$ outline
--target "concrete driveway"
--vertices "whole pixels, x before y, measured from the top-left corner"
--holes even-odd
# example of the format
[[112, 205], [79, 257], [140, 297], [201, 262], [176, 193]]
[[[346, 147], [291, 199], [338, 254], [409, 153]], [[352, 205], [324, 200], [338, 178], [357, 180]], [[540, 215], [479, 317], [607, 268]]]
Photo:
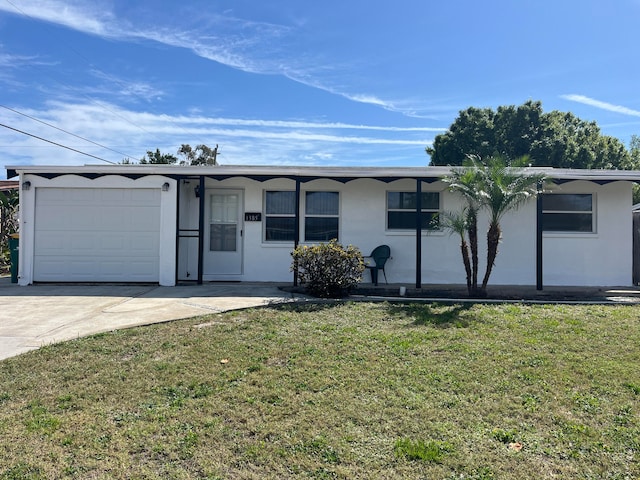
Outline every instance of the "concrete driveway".
[[0, 279], [0, 360], [49, 344], [106, 331], [173, 320], [243, 308], [293, 301], [304, 297], [279, 290], [275, 284], [228, 283], [170, 287], [162, 287], [150, 285], [36, 285], [21, 287], [10, 283], [10, 278], [4, 277]]

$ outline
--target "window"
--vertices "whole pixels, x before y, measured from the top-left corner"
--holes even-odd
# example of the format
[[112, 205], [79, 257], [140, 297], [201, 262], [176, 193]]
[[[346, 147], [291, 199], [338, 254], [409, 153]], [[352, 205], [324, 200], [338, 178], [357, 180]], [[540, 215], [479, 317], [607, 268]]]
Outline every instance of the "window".
[[[417, 192], [387, 192], [387, 230], [414, 230], [416, 227], [415, 217], [417, 205]], [[440, 196], [439, 192], [422, 192], [421, 199], [421, 225], [423, 229], [430, 230], [436, 230], [439, 228], [438, 221], [438, 215], [440, 208]]]
[[305, 241], [329, 241], [332, 239], [338, 239], [339, 233], [339, 192], [306, 192], [305, 197]]
[[293, 242], [295, 239], [295, 191], [265, 191], [265, 241], [270, 242]]
[[542, 199], [543, 221], [542, 230], [548, 232], [584, 232], [589, 233], [594, 232], [593, 198], [592, 194], [543, 194]]

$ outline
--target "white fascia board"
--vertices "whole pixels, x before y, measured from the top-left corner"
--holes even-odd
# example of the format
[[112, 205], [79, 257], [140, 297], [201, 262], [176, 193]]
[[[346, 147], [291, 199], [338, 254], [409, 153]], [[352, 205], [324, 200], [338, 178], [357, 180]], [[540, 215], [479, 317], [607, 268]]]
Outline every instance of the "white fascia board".
[[[443, 178], [451, 172], [451, 167], [436, 166], [414, 167], [338, 167], [334, 166], [318, 167], [292, 166], [256, 166], [234, 165], [207, 166], [151, 165], [95, 165], [73, 166], [7, 166], [5, 170], [23, 174], [72, 174], [133, 175], [206, 176], [222, 175], [227, 176], [268, 176], [338, 178]], [[623, 181], [640, 182], [640, 171], [612, 170], [559, 169], [542, 167], [525, 167], [526, 172], [543, 174], [551, 179], [564, 180], [609, 181]]]

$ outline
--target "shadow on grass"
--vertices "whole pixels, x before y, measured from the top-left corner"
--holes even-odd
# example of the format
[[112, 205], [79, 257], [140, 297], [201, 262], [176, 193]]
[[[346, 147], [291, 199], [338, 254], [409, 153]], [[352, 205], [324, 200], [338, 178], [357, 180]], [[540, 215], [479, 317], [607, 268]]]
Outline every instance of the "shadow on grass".
[[391, 315], [398, 317], [405, 317], [409, 319], [413, 319], [412, 325], [417, 326], [422, 326], [429, 325], [441, 328], [448, 328], [452, 327], [465, 328], [469, 326], [469, 316], [463, 314], [472, 308], [473, 304], [436, 304], [389, 304], [388, 309]]
[[268, 305], [270, 308], [290, 312], [316, 312], [330, 310], [343, 306], [344, 306], [345, 302], [332, 300], [325, 300], [319, 299], [316, 301], [309, 301], [302, 303], [295, 302], [291, 303], [276, 303]]

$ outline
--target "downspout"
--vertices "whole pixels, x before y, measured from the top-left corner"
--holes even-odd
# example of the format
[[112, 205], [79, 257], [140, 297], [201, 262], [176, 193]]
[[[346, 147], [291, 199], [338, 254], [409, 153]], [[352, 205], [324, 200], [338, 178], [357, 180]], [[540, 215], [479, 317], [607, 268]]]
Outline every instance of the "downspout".
[[422, 282], [421, 274], [422, 256], [422, 195], [422, 183], [421, 179], [416, 179], [417, 183], [416, 184], [416, 289], [420, 289]]
[[[294, 249], [298, 247], [300, 238], [300, 210], [301, 204], [300, 200], [301, 186], [300, 178], [296, 178], [295, 191], [295, 209], [294, 232]], [[298, 287], [298, 274], [296, 266], [294, 266], [294, 272], [293, 285]]]
[[202, 174], [199, 178], [199, 183], [198, 187], [199, 191], [199, 213], [198, 236], [198, 266], [197, 285], [203, 285], [203, 265], [204, 243], [205, 213], [205, 178]]

